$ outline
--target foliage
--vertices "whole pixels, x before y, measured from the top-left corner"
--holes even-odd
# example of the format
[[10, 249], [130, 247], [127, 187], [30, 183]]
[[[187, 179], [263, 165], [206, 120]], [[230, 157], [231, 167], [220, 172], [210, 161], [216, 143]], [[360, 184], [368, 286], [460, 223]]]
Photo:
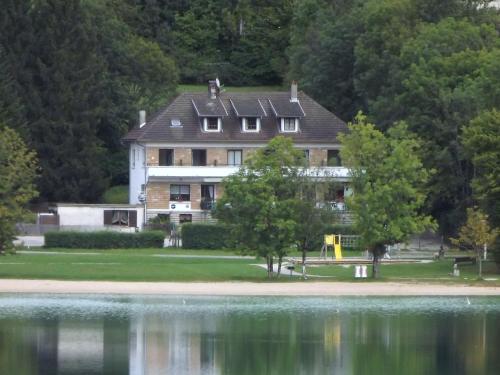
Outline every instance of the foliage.
[[486, 5], [489, 1], [475, 0], [470, 1], [388, 0], [346, 1], [308, 0], [299, 2], [294, 9], [293, 27], [287, 52], [290, 60], [288, 76], [298, 80], [303, 88], [323, 105], [348, 120], [361, 108], [385, 131], [397, 121], [405, 121], [410, 129], [422, 139], [426, 152], [421, 155], [426, 168], [438, 171], [431, 178], [426, 210], [438, 220], [442, 233], [454, 233], [464, 219], [466, 207], [471, 204], [471, 181], [473, 172], [469, 154], [464, 153], [461, 143], [461, 129], [482, 112], [500, 107], [500, 54], [498, 32], [500, 13], [497, 9]]
[[474, 167], [474, 175], [473, 184], [474, 194], [476, 198], [480, 203], [484, 211], [488, 213], [493, 226], [500, 227], [500, 118], [500, 111], [493, 108], [493, 110], [483, 112], [475, 118], [467, 125], [463, 128], [462, 140], [467, 152], [471, 157]]
[[483, 213], [479, 210], [475, 208], [467, 208], [467, 221], [460, 229], [458, 238], [450, 238], [451, 242], [456, 246], [474, 251], [476, 255], [478, 263], [478, 275], [480, 279], [482, 276], [482, 261], [484, 246], [492, 245], [497, 235], [497, 230], [492, 230], [489, 225], [488, 220], [488, 216]]
[[278, 256], [278, 275], [280, 271], [281, 260], [296, 240], [295, 234], [299, 223], [296, 211], [299, 187], [295, 182], [299, 176], [300, 171], [297, 165], [303, 158], [302, 152], [293, 148], [292, 139], [280, 136], [273, 139], [265, 147], [258, 150], [237, 173], [228, 177], [224, 181], [224, 194], [217, 204], [216, 215], [221, 221], [229, 226], [232, 238], [240, 249], [266, 258], [269, 278], [273, 273], [273, 258]]
[[85, 202], [94, 202], [98, 200], [109, 183], [124, 183], [127, 179], [127, 158], [119, 139], [136, 123], [137, 109], [153, 109], [174, 93], [177, 75], [173, 61], [166, 56], [156, 43], [136, 35], [122, 19], [123, 11], [121, 2], [89, 0], [62, 0], [8, 1], [2, 5], [0, 47], [2, 58], [2, 72], [8, 72], [0, 87], [7, 87], [9, 94], [0, 96], [0, 109], [30, 146], [36, 150], [40, 159], [41, 177], [38, 182], [42, 200]]
[[128, 190], [128, 185], [121, 185], [117, 186], [114, 186], [106, 190], [102, 198], [102, 203], [113, 204], [126, 204], [129, 202], [128, 195], [129, 191]]
[[56, 232], [49, 232], [45, 234], [45, 247], [54, 248], [82, 248], [100, 249], [123, 248], [163, 248], [165, 235], [160, 231], [147, 231], [135, 233], [126, 233], [114, 231], [83, 232], [63, 231], [58, 231]]
[[358, 114], [354, 123], [349, 125], [349, 133], [341, 136], [342, 147], [341, 152], [343, 162], [350, 172], [354, 194], [347, 202], [354, 214], [354, 225], [361, 237], [362, 245], [372, 252], [374, 261], [373, 277], [377, 277], [379, 257], [385, 253], [385, 246], [406, 241], [410, 235], [421, 232], [432, 225], [431, 218], [419, 212], [425, 200], [424, 187], [429, 175], [428, 171], [424, 168], [418, 156], [421, 146], [419, 140], [410, 133], [403, 122], [391, 127], [385, 135], [372, 124], [368, 123], [364, 115]]
[[227, 246], [229, 239], [229, 234], [227, 226], [219, 224], [200, 224], [188, 223], [182, 225], [181, 233], [182, 239], [182, 247], [186, 249], [221, 249]]
[[12, 242], [15, 236], [15, 225], [17, 221], [21, 221], [23, 216], [27, 214], [25, 207], [30, 200], [37, 196], [37, 192], [35, 188], [35, 180], [37, 172], [36, 154], [28, 149], [18, 134], [11, 129], [0, 124], [0, 254], [7, 250], [12, 249], [13, 245]]

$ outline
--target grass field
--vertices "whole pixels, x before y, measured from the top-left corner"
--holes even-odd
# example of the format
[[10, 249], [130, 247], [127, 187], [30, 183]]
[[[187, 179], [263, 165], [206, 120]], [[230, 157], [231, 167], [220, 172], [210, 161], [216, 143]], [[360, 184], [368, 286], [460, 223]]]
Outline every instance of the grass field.
[[[0, 278], [49, 279], [72, 280], [151, 281], [268, 281], [265, 269], [255, 264], [263, 264], [264, 260], [251, 257], [243, 258], [233, 251], [219, 250], [148, 249], [85, 250], [81, 249], [42, 249], [27, 253], [21, 252], [15, 255], [0, 256]], [[491, 262], [484, 263], [484, 277], [498, 279], [490, 281], [477, 281], [477, 266], [467, 265], [460, 266], [461, 275], [458, 279], [451, 276], [452, 260], [446, 259], [442, 261], [427, 263], [381, 265], [382, 281], [399, 281], [445, 283], [458, 283], [500, 286], [499, 275], [495, 275], [495, 265]], [[310, 275], [309, 280], [332, 281], [355, 281], [353, 266], [329, 266], [309, 266], [306, 272]], [[298, 277], [289, 277], [286, 269], [279, 281], [298, 281]], [[300, 256], [296, 252], [293, 256]]]

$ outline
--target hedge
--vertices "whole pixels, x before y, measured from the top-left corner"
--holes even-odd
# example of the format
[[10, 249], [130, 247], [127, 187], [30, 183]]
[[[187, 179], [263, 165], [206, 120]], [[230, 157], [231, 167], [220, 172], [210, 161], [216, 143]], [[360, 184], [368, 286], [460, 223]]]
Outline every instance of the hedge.
[[56, 232], [49, 232], [45, 234], [45, 247], [54, 248], [85, 248], [98, 249], [121, 248], [162, 248], [164, 243], [165, 234], [160, 231], [147, 231], [135, 233], [127, 233], [112, 231], [80, 232], [68, 231], [60, 231]]
[[228, 229], [225, 225], [219, 224], [198, 224], [188, 223], [182, 225], [181, 233], [182, 243], [182, 247], [186, 249], [220, 249], [226, 247], [229, 239], [229, 234]]
[[334, 225], [327, 226], [325, 229], [324, 234], [332, 234], [351, 235], [355, 235], [359, 234], [355, 231], [355, 229], [352, 225], [344, 224], [332, 224]]

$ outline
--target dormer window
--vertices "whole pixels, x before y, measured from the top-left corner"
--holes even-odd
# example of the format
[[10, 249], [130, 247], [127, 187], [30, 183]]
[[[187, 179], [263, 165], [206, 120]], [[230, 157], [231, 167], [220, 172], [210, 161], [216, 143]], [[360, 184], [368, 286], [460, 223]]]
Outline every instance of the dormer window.
[[222, 121], [220, 117], [205, 117], [203, 120], [203, 130], [207, 132], [220, 132], [222, 127]]
[[244, 117], [240, 120], [242, 120], [242, 128], [244, 132], [258, 132], [260, 131], [261, 119], [257, 117]]
[[285, 117], [281, 118], [281, 132], [297, 132], [298, 130], [299, 120], [298, 118], [290, 117]]

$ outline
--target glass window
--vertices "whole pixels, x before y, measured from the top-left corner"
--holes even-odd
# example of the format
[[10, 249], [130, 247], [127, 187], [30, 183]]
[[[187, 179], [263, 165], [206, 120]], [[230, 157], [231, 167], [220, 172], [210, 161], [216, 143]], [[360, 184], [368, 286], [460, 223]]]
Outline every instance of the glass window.
[[241, 165], [242, 163], [242, 150], [228, 150], [228, 165]]
[[206, 118], [205, 119], [205, 130], [210, 131], [219, 131], [219, 118], [217, 117], [208, 117]]
[[296, 127], [296, 119], [294, 118], [282, 118], [282, 131], [285, 132], [294, 132], [297, 130]]
[[258, 126], [260, 121], [261, 120], [256, 117], [246, 117], [248, 118], [243, 118], [244, 131], [257, 131], [259, 130], [259, 126]]
[[170, 201], [190, 201], [190, 186], [188, 185], [176, 185], [172, 184], [171, 186], [170, 184]]
[[308, 149], [304, 149], [306, 150], [303, 150], [304, 154], [304, 158], [307, 164], [309, 164], [310, 157], [310, 153]]
[[327, 153], [327, 166], [341, 166], [341, 160], [339, 150], [328, 150]]
[[159, 149], [159, 166], [172, 166], [173, 164], [173, 149]]
[[211, 184], [202, 184], [201, 187], [201, 209], [206, 210], [210, 210], [213, 208], [215, 200], [215, 185]]
[[192, 214], [180, 214], [179, 217], [179, 224], [188, 223], [192, 222]]
[[207, 153], [205, 149], [193, 149], [192, 152], [192, 165], [195, 166], [206, 166], [207, 164]]

